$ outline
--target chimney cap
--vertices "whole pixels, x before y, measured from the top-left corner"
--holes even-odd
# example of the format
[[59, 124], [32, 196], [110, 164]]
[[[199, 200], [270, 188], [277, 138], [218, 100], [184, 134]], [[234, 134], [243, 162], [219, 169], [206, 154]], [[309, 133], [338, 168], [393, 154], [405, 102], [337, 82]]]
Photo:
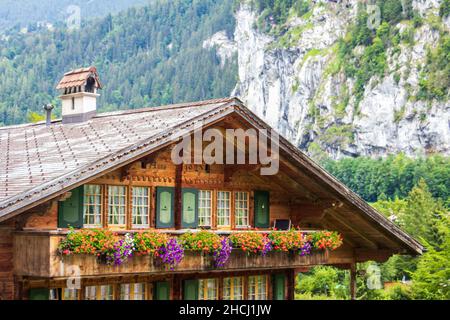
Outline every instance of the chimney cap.
[[95, 87], [100, 90], [102, 87], [96, 67], [92, 66], [91, 67], [75, 69], [65, 73], [63, 77], [56, 87], [57, 90], [61, 90], [65, 89], [78, 87], [85, 86], [89, 78], [93, 78], [95, 81]]
[[51, 104], [47, 104], [43, 106], [43, 109], [46, 111], [52, 111], [54, 108], [55, 107]]

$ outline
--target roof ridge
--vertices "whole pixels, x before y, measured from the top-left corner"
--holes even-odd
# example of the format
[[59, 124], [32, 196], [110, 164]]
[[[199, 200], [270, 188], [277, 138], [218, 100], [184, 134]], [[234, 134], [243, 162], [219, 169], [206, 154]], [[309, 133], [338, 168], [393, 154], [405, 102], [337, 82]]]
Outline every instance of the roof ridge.
[[[155, 111], [167, 110], [171, 110], [190, 107], [201, 106], [212, 104], [223, 103], [228, 103], [234, 101], [241, 101], [236, 97], [230, 97], [226, 98], [218, 98], [206, 100], [189, 102], [184, 102], [173, 104], [164, 105], [151, 107], [146, 107], [135, 109], [118, 110], [114, 111], [99, 113], [92, 118], [100, 118], [132, 114], [137, 113], [141, 113]], [[43, 120], [38, 122], [32, 123], [26, 123], [7, 126], [0, 126], [0, 131], [4, 130], [25, 128], [29, 127], [45, 125], [47, 121]], [[61, 118], [51, 120], [52, 124], [61, 122]]]

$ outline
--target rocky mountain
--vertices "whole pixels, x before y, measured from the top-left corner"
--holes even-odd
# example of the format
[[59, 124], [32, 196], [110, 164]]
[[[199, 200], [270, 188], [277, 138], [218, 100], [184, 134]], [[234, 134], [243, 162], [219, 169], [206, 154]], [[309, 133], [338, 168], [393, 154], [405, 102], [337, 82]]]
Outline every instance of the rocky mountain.
[[[0, 37], [0, 126], [33, 121], [42, 117], [41, 105], [51, 102], [59, 108], [55, 84], [65, 71], [83, 65], [97, 65], [105, 88], [100, 99], [101, 112], [235, 95], [239, 96], [253, 110], [295, 144], [319, 160], [327, 156], [337, 158], [362, 155], [375, 157], [402, 152], [411, 156], [436, 153], [450, 155], [450, 107], [449, 98], [450, 76], [450, 0], [151, 0], [146, 6], [131, 8], [114, 15], [107, 14], [116, 4], [118, 9], [134, 1], [76, 0], [82, 10], [99, 7], [97, 18], [83, 18], [79, 29], [72, 30], [64, 23], [57, 24], [51, 29], [41, 27], [32, 32], [23, 32], [17, 28], [8, 29]], [[35, 0], [23, 0], [15, 7], [10, 0], [3, 0], [0, 9], [0, 21], [11, 10], [27, 3], [35, 5]], [[49, 7], [55, 0], [43, 0], [40, 8]], [[60, 0], [58, 7], [68, 5], [72, 1]], [[30, 15], [24, 11], [21, 20]], [[134, 0], [135, 4], [149, 0]]]
[[204, 42], [204, 48], [215, 47], [222, 60], [230, 59], [237, 52], [238, 59], [239, 81], [234, 91], [248, 106], [293, 142], [317, 158], [326, 153], [334, 158], [359, 155], [378, 156], [401, 152], [413, 156], [434, 153], [450, 154], [450, 108], [448, 88], [450, 84], [449, 60], [450, 54], [448, 1], [433, 0], [393, 1], [373, 1], [366, 4], [355, 0], [339, 1], [304, 1], [303, 11], [292, 8], [282, 24], [274, 22], [277, 18], [270, 7], [258, 8], [258, 1], [243, 1], [235, 13], [236, 23], [234, 38], [228, 38], [224, 32], [220, 32]]

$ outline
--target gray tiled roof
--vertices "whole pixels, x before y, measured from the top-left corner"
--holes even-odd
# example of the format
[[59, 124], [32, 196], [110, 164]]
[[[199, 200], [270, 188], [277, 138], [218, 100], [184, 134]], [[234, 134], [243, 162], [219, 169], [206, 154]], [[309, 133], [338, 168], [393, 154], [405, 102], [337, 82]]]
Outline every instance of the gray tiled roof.
[[35, 187], [69, 173], [132, 145], [156, 135], [163, 131], [176, 126], [231, 101], [231, 99], [218, 99], [208, 101], [126, 111], [101, 114], [86, 122], [73, 124], [63, 124], [59, 121], [54, 121], [50, 127], [44, 123], [5, 127], [0, 128], [0, 203]]

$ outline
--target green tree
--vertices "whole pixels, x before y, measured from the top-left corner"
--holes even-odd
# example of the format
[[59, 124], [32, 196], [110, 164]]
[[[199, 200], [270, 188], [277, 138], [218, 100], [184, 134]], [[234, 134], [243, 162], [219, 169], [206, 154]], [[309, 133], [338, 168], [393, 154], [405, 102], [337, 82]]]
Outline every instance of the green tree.
[[413, 283], [413, 294], [416, 299], [429, 299], [450, 300], [450, 217], [448, 212], [442, 212], [437, 223], [437, 227], [439, 235], [442, 240], [441, 244], [438, 249], [434, 244], [426, 242], [426, 251], [422, 257], [421, 257], [416, 270], [412, 275]]

